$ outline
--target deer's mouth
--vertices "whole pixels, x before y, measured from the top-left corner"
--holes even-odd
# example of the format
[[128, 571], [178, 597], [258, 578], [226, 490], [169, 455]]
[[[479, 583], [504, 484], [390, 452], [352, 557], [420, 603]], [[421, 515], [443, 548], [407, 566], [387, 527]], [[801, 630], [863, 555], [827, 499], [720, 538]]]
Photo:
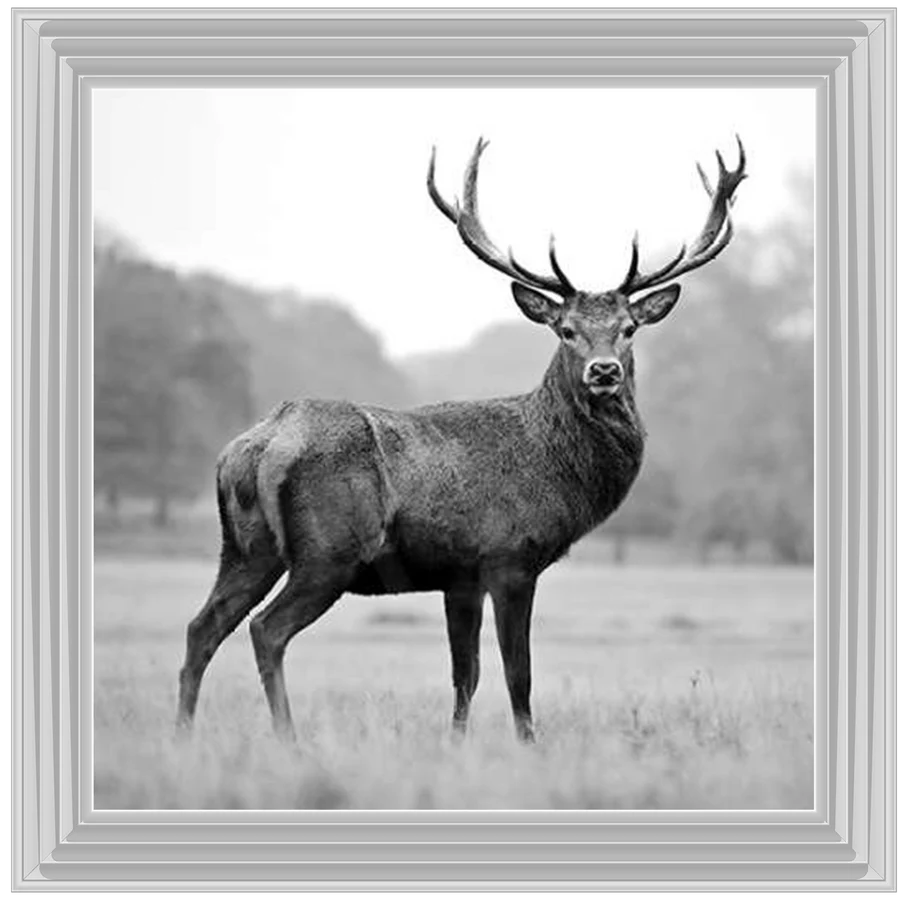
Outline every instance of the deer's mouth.
[[596, 396], [612, 395], [619, 391], [624, 381], [621, 366], [611, 367], [599, 371], [590, 364], [585, 372], [584, 383], [591, 395]]
[[622, 382], [618, 380], [610, 380], [601, 382], [594, 381], [587, 384], [588, 392], [593, 396], [603, 396], [614, 395], [620, 390]]

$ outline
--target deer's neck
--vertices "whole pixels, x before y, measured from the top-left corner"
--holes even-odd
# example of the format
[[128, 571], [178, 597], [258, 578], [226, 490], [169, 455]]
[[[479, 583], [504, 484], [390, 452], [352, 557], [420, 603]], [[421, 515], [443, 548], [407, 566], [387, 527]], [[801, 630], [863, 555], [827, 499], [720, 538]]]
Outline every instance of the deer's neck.
[[581, 510], [585, 531], [609, 516], [624, 499], [638, 473], [642, 461], [645, 433], [636, 407], [633, 360], [627, 365], [625, 382], [617, 395], [594, 397], [574, 386], [566, 372], [561, 346], [551, 361], [542, 383], [527, 399], [531, 420], [547, 449], [561, 487]]

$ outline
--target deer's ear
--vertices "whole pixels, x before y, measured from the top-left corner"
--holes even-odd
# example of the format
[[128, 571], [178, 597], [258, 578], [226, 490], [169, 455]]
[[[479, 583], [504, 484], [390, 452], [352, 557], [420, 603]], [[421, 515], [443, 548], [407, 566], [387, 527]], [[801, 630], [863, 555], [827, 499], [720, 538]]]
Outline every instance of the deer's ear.
[[674, 307], [680, 295], [681, 289], [680, 285], [674, 284], [644, 296], [634, 301], [630, 306], [631, 314], [637, 324], [642, 325], [654, 324], [664, 319]]
[[539, 324], [551, 325], [556, 319], [558, 315], [558, 304], [545, 295], [518, 282], [512, 282], [512, 289], [513, 295], [517, 304], [526, 317]]

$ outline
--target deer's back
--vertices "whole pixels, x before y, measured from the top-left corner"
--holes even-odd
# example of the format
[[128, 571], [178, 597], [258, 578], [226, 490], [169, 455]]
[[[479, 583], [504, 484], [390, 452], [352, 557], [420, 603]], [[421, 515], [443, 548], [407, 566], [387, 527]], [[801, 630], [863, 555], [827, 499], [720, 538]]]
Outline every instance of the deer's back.
[[449, 403], [407, 411], [393, 411], [341, 402], [303, 400], [284, 404], [226, 448], [219, 463], [220, 500], [231, 515], [233, 533], [243, 535], [245, 542], [271, 540], [288, 563], [327, 556], [333, 565], [356, 567], [351, 591], [366, 593], [443, 589], [461, 580], [478, 579], [491, 568], [518, 566], [538, 571], [557, 558], [579, 534], [580, 518], [554, 478], [551, 455], [534, 436], [520, 400], [514, 399], [471, 403]]

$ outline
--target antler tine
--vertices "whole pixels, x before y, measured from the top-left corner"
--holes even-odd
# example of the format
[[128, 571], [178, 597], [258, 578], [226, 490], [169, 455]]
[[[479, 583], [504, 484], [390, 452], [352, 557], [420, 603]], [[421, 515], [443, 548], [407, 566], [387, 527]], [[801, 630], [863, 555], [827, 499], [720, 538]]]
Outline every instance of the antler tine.
[[746, 156], [744, 147], [738, 134], [736, 132], [735, 137], [739, 150], [739, 170], [743, 173], [746, 166]]
[[701, 181], [706, 192], [709, 197], [712, 198], [714, 193], [708, 178], [705, 172], [698, 161], [696, 165]]
[[691, 248], [689, 256], [704, 253], [715, 241], [724, 226], [730, 222], [729, 213], [734, 192], [741, 181], [746, 177], [745, 170], [746, 157], [740, 139], [736, 136], [739, 149], [739, 161], [737, 169], [733, 172], [729, 172], [719, 151], [715, 151], [719, 167], [719, 176], [715, 192], [708, 192], [712, 200], [709, 214], [699, 236]]
[[555, 236], [551, 234], [549, 242], [549, 258], [552, 270], [561, 285], [566, 289], [567, 293], [575, 293], [576, 290], [563, 271], [559, 263], [556, 255]]
[[429, 195], [441, 213], [456, 225], [458, 219], [458, 203], [453, 207], [448, 204], [442, 197], [437, 189], [435, 181], [436, 158], [437, 146], [433, 146], [428, 170], [427, 181], [427, 187]]
[[435, 185], [435, 165], [436, 151], [433, 150], [427, 178], [428, 192], [440, 212], [457, 226], [457, 230], [464, 243], [479, 259], [515, 280], [565, 296], [575, 293], [575, 289], [563, 273], [556, 259], [554, 246], [551, 238], [550, 260], [556, 277], [543, 276], [528, 270], [516, 261], [511, 252], [504, 254], [490, 239], [481, 222], [478, 210], [477, 182], [481, 155], [489, 144], [483, 138], [479, 138], [465, 171], [462, 207], [458, 203], [453, 207], [442, 198]]
[[510, 263], [523, 280], [527, 280], [535, 285], [565, 296], [575, 293], [577, 289], [572, 284], [561, 268], [556, 256], [555, 245], [555, 238], [551, 234], [549, 252], [550, 264], [556, 276], [554, 279], [533, 272], [520, 263], [515, 258], [511, 247], [508, 252]]
[[639, 236], [636, 230], [632, 239], [631, 246], [632, 252], [628, 271], [624, 280], [618, 289], [623, 292], [633, 281], [637, 276], [639, 268]]
[[637, 235], [633, 241], [632, 258], [628, 273], [618, 291], [629, 294], [652, 287], [674, 279], [709, 262], [722, 252], [733, 236], [733, 225], [729, 214], [736, 188], [746, 176], [746, 154], [740, 138], [736, 136], [739, 152], [738, 167], [733, 171], [729, 171], [720, 152], [716, 151], [718, 167], [718, 178], [715, 190], [698, 162], [697, 169], [704, 188], [711, 200], [710, 209], [703, 227], [689, 249], [684, 245], [675, 259], [656, 271], [645, 275], [638, 273]]
[[719, 175], [720, 180], [729, 173], [728, 171], [721, 153], [717, 148], [715, 151], [715, 153], [718, 165]]
[[636, 233], [632, 242], [632, 254], [629, 269], [625, 279], [617, 290], [622, 293], [630, 294], [660, 282], [668, 276], [683, 260], [687, 252], [687, 246], [683, 244], [676, 256], [668, 263], [661, 268], [647, 275], [642, 275], [638, 273], [639, 263], [638, 237]]

